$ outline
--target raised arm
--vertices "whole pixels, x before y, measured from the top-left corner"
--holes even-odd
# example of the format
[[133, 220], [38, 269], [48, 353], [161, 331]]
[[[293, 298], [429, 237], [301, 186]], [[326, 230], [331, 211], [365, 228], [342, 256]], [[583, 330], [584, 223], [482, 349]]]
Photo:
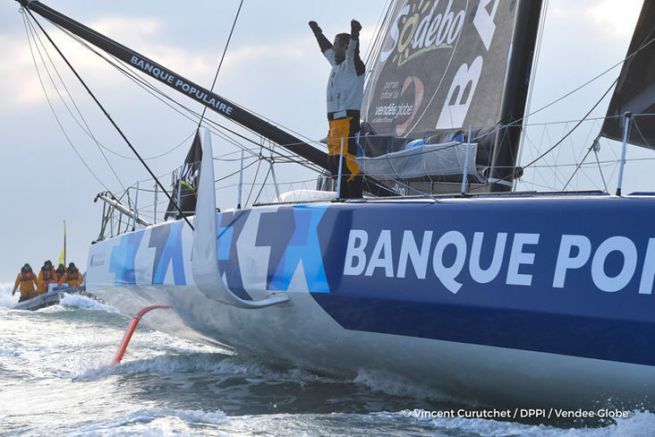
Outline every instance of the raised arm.
[[354, 70], [358, 77], [365, 73], [365, 65], [360, 56], [359, 45], [359, 33], [362, 28], [361, 24], [356, 20], [352, 19], [351, 22], [351, 31], [350, 40], [346, 52], [346, 61], [349, 66], [354, 69]]
[[321, 29], [315, 20], [308, 23], [310, 28], [314, 34], [319, 45], [319, 47], [322, 53], [333, 48], [332, 44], [324, 35]]

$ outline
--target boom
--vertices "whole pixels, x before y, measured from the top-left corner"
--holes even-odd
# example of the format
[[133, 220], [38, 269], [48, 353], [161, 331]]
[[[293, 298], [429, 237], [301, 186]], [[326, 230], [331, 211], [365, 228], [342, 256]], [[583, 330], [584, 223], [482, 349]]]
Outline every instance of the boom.
[[179, 92], [206, 106], [215, 112], [249, 129], [324, 169], [328, 171], [327, 154], [228, 100], [199, 85], [129, 48], [91, 29], [36, 0], [16, 0], [24, 7], [38, 14], [55, 24], [62, 27], [106, 52]]

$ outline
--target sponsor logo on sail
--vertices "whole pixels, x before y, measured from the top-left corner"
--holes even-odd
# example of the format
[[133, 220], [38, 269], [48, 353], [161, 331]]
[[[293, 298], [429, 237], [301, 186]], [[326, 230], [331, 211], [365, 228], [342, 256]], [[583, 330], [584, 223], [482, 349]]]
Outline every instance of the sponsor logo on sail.
[[388, 47], [382, 49], [379, 58], [379, 62], [386, 62], [391, 56], [391, 61], [398, 66], [407, 62], [430, 51], [438, 49], [452, 49], [454, 43], [461, 33], [464, 22], [465, 8], [455, 11], [453, 9], [453, 0], [449, 0], [444, 9], [438, 12], [440, 4], [443, 8], [444, 2], [423, 0], [404, 5], [397, 16], [389, 32]]
[[[509, 51], [517, 9], [515, 3], [498, 0], [409, 0], [397, 4], [385, 30], [385, 35], [368, 83], [364, 108], [366, 119], [374, 128], [378, 134], [414, 138], [437, 131], [448, 132], [461, 129], [469, 125], [479, 128], [495, 125], [503, 94], [503, 82], [509, 59]], [[484, 105], [475, 105], [482, 95]]]

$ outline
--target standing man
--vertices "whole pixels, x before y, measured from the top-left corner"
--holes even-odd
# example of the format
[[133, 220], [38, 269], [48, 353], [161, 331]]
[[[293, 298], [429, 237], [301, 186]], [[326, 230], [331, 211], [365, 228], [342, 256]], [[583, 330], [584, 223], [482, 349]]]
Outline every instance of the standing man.
[[339, 198], [362, 198], [362, 179], [359, 166], [356, 160], [357, 150], [357, 135], [360, 129], [360, 111], [363, 98], [363, 90], [365, 74], [365, 63], [360, 59], [359, 46], [359, 33], [362, 27], [358, 21], [351, 20], [351, 34], [341, 33], [336, 36], [333, 45], [324, 35], [321, 29], [315, 21], [310, 21], [309, 25], [317, 40], [321, 51], [332, 67], [327, 86], [327, 115], [329, 123], [329, 130], [327, 142], [328, 148], [328, 161], [333, 177], [337, 177], [339, 169], [342, 141], [343, 139], [343, 157], [341, 170], [342, 174]]
[[20, 297], [19, 302], [31, 299], [37, 295], [37, 276], [33, 272], [31, 267], [29, 264], [25, 264], [21, 269], [21, 271], [16, 278], [15, 284], [12, 293], [12, 297], [18, 289], [20, 292]]

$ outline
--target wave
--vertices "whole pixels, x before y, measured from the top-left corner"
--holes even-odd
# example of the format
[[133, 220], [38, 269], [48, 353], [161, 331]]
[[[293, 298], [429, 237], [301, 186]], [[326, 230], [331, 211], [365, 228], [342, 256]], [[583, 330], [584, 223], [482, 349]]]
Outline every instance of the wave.
[[13, 283], [0, 283], [0, 307], [9, 308], [13, 308], [18, 301], [19, 295], [17, 292], [14, 296], [10, 295], [13, 288]]
[[[64, 295], [60, 302], [60, 305], [70, 308], [75, 308], [107, 312], [110, 313], [120, 313], [115, 307], [108, 305], [102, 303], [89, 297], [76, 294], [68, 294], [64, 293]], [[0, 308], [12, 308], [17, 304], [20, 295], [17, 291], [12, 297], [13, 283], [0, 283]]]
[[60, 301], [60, 305], [70, 308], [75, 308], [89, 310], [106, 312], [109, 313], [120, 314], [119, 310], [110, 305], [104, 304], [94, 299], [78, 294], [64, 294], [63, 298]]
[[321, 414], [269, 414], [228, 416], [221, 410], [212, 411], [163, 408], [151, 408], [136, 411], [115, 419], [99, 422], [76, 431], [73, 435], [81, 436], [92, 435], [123, 435], [127, 433], [134, 435], [182, 434], [187, 435], [223, 432], [228, 434], [271, 435], [367, 435], [383, 429], [385, 435], [395, 436], [408, 435], [444, 435], [482, 437], [516, 436], [539, 437], [562, 436], [575, 437], [650, 436], [655, 425], [655, 414], [636, 411], [628, 418], [618, 420], [612, 425], [599, 428], [561, 428], [545, 425], [534, 425], [483, 419], [467, 419], [463, 418], [424, 420], [409, 419], [400, 413], [383, 413], [360, 414], [343, 413]]
[[128, 361], [113, 367], [108, 366], [97, 369], [88, 370], [74, 379], [84, 381], [97, 379], [113, 375], [133, 375], [144, 374], [175, 375], [200, 371], [211, 374], [247, 375], [262, 376], [266, 375], [267, 370], [258, 364], [250, 362], [241, 362], [223, 354], [194, 353], [190, 354], [175, 355], [167, 354], [148, 359]]
[[160, 435], [165, 435], [182, 433], [187, 434], [194, 431], [200, 434], [202, 429], [215, 429], [217, 425], [225, 424], [227, 419], [223, 411], [219, 410], [213, 411], [176, 409], [170, 408], [150, 408], [136, 411], [121, 417], [95, 423], [77, 430], [69, 435], [75, 436], [98, 435], [114, 435], [118, 436], [127, 434]]
[[[0, 357], [18, 357], [21, 355], [20, 348], [20, 343], [14, 339], [8, 338], [3, 338], [2, 344], [0, 344]], [[0, 365], [0, 369], [2, 368]]]
[[454, 402], [460, 404], [471, 404], [469, 402], [438, 391], [432, 388], [429, 389], [401, 376], [384, 371], [375, 369], [359, 369], [358, 373], [353, 382], [357, 384], [361, 384], [374, 391], [381, 392], [389, 395], [414, 398], [414, 399], [435, 401], [440, 402]]
[[383, 412], [373, 414], [382, 420], [400, 420], [409, 425], [418, 426], [424, 429], [428, 428], [436, 433], [448, 435], [467, 435], [485, 437], [492, 437], [512, 435], [519, 436], [549, 437], [554, 436], [585, 437], [640, 436], [652, 436], [655, 428], [655, 413], [640, 411], [627, 412], [627, 417], [613, 419], [613, 423], [603, 426], [586, 427], [586, 423], [576, 423], [574, 427], [559, 427], [541, 424], [527, 424], [515, 422], [486, 419], [475, 419], [459, 417], [449, 418], [426, 419], [418, 418], [409, 411], [391, 413]]
[[189, 353], [184, 353], [177, 354], [167, 354], [140, 360], [126, 361], [114, 367], [105, 366], [85, 371], [73, 379], [83, 381], [93, 380], [115, 375], [129, 376], [144, 374], [156, 374], [160, 376], [178, 375], [192, 373], [202, 373], [216, 378], [236, 376], [246, 378], [252, 381], [264, 381], [291, 382], [301, 384], [314, 383], [332, 383], [337, 381], [326, 376], [319, 375], [299, 368], [275, 369], [267, 366], [250, 358], [245, 358], [218, 352], [210, 353], [203, 352]]

